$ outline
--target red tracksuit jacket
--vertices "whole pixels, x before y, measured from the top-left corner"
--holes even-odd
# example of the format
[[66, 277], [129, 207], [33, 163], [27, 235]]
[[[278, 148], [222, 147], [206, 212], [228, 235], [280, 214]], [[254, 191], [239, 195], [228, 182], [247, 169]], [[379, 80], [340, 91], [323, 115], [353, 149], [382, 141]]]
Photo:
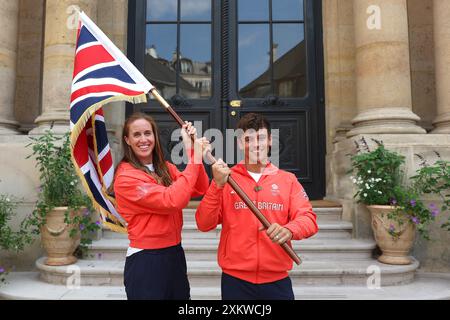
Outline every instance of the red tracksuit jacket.
[[166, 162], [173, 181], [172, 185], [168, 187], [157, 184], [153, 177], [140, 170], [136, 169], [128, 163], [121, 163], [117, 170], [114, 185], [117, 207], [118, 211], [128, 224], [128, 236], [131, 247], [143, 249], [157, 249], [176, 245], [181, 242], [181, 232], [183, 223], [182, 210], [188, 203], [191, 197], [201, 196], [207, 191], [209, 183], [203, 164], [188, 164], [183, 172], [178, 171], [175, 165]]
[[[207, 192], [196, 211], [196, 221], [199, 229], [206, 232], [215, 229], [218, 224], [222, 224], [222, 228], [218, 252], [218, 262], [223, 272], [246, 281], [257, 284], [277, 281], [288, 276], [287, 271], [292, 268], [293, 263], [291, 259], [279, 245], [272, 242], [265, 231], [258, 231], [261, 224], [240, 198], [228, 184], [219, 189], [213, 180]], [[271, 164], [266, 167], [258, 183], [249, 175], [244, 164], [240, 163], [232, 168], [232, 176], [270, 222], [279, 224], [289, 229], [293, 235], [293, 240], [298, 240], [310, 237], [318, 231], [315, 214], [303, 188], [294, 175], [282, 170]]]

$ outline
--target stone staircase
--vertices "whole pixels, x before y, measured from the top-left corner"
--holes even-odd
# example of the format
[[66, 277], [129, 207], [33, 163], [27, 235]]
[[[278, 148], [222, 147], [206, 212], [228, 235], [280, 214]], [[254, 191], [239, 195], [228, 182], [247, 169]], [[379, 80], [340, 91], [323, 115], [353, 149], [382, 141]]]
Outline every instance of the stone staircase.
[[[414, 259], [412, 265], [402, 266], [395, 266], [379, 263], [374, 257], [375, 242], [371, 240], [352, 239], [352, 224], [342, 220], [342, 208], [338, 206], [314, 207], [318, 217], [319, 231], [313, 238], [293, 242], [294, 248], [304, 262], [299, 266], [295, 265], [290, 274], [293, 283], [295, 296], [299, 298], [307, 296], [306, 290], [318, 290], [329, 287], [359, 290], [368, 290], [367, 284], [373, 274], [379, 274], [381, 287], [406, 285], [413, 282], [419, 263]], [[186, 254], [192, 299], [220, 299], [220, 283], [221, 271], [217, 263], [217, 249], [220, 236], [220, 227], [216, 230], [205, 233], [198, 231], [195, 224], [195, 208], [184, 209], [183, 246]], [[120, 293], [114, 298], [125, 298], [123, 290], [123, 271], [126, 251], [128, 246], [128, 239], [123, 235], [104, 230], [102, 238], [91, 245], [88, 259], [79, 260], [76, 264], [77, 271], [81, 276], [81, 286], [96, 288], [101, 287], [120, 288]], [[42, 258], [35, 263], [40, 275], [40, 281], [61, 286], [68, 284], [73, 274], [73, 266], [57, 267], [45, 266]]]

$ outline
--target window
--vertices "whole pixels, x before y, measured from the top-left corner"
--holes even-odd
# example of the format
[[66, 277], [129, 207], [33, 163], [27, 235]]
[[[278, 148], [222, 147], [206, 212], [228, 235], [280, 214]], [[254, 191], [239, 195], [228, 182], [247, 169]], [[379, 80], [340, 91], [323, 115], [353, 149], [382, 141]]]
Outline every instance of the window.
[[[305, 34], [304, 25], [304, 5], [303, 0], [238, 0], [238, 84], [240, 97], [249, 98], [262, 98], [271, 95], [276, 95], [282, 97], [304, 97], [307, 91]], [[291, 88], [281, 84], [289, 80]]]
[[210, 68], [212, 57], [211, 39], [212, 35], [212, 23], [211, 0], [147, 0], [146, 27], [146, 36], [144, 68], [145, 76], [156, 86], [163, 89], [161, 93], [168, 100], [175, 94], [191, 98], [209, 98], [213, 92], [197, 87], [196, 81], [211, 81], [212, 73]]

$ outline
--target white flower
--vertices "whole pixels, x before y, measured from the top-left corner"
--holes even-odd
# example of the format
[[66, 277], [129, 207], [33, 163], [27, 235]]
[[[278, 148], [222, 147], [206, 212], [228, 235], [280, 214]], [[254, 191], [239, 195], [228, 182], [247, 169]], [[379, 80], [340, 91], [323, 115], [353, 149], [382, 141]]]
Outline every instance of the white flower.
[[74, 182], [72, 182], [74, 181], [70, 182], [70, 185], [74, 186]]
[[371, 170], [369, 170], [366, 172], [370, 174], [371, 172]]
[[365, 184], [366, 188], [367, 189], [368, 189], [369, 191], [370, 187], [367, 183]]
[[10, 199], [8, 198], [6, 198], [6, 202], [10, 202]]
[[366, 197], [367, 197], [367, 193], [364, 193], [363, 196]]
[[382, 194], [382, 192], [380, 191], [377, 192], [380, 194]]

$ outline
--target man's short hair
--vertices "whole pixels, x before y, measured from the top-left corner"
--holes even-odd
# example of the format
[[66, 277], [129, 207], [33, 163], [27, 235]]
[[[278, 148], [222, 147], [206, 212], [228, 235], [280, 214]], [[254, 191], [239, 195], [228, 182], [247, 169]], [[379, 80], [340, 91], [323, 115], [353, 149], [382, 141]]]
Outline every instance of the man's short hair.
[[263, 115], [255, 113], [248, 113], [243, 116], [239, 121], [237, 125], [237, 129], [242, 129], [244, 132], [250, 129], [252, 129], [256, 131], [266, 128], [270, 136], [271, 132], [271, 127], [269, 122]]

